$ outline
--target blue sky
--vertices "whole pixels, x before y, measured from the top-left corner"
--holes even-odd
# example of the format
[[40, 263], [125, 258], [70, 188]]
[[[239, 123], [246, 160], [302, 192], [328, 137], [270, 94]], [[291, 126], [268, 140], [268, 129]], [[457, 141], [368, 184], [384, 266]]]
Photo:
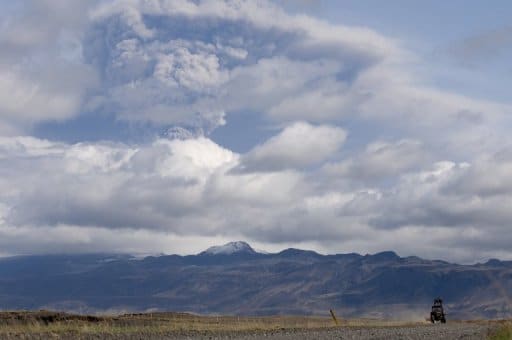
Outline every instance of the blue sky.
[[322, 252], [375, 252], [390, 249], [402, 254], [471, 262], [495, 257], [511, 258], [509, 225], [512, 194], [512, 149], [509, 135], [512, 33], [509, 22], [512, 6], [507, 2], [452, 1], [448, 2], [372, 1], [158, 1], [29, 1], [0, 2], [0, 161], [0, 255], [55, 252], [94, 252], [193, 253], [216, 243], [240, 239], [271, 251], [291, 246], [309, 248]]
[[[509, 62], [512, 50], [509, 38], [498, 38], [511, 31], [510, 16], [512, 5], [507, 1], [493, 1], [489, 3], [478, 1], [407, 1], [389, 1], [384, 7], [380, 1], [320, 1], [321, 5], [315, 7], [318, 15], [323, 16], [332, 22], [351, 24], [369, 27], [392, 37], [398, 38], [404, 45], [413, 50], [422, 57], [423, 64], [418, 66], [425, 68], [434, 83], [438, 86], [466, 93], [480, 97], [491, 98], [498, 100], [509, 101], [509, 91], [512, 68]], [[480, 43], [475, 42], [480, 38]]]

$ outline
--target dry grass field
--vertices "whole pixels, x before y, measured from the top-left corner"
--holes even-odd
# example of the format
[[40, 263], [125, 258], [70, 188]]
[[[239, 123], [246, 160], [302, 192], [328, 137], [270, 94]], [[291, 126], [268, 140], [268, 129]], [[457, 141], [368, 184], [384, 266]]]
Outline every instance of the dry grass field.
[[128, 314], [117, 316], [85, 316], [42, 311], [40, 312], [6, 312], [0, 313], [0, 334], [19, 332], [65, 332], [69, 331], [85, 333], [101, 333], [105, 332], [118, 333], [135, 332], [141, 330], [156, 332], [194, 331], [200, 332], [205, 331], [239, 331], [304, 328], [322, 328], [331, 327], [335, 324], [331, 318], [311, 317], [256, 317], [200, 316], [184, 313], [156, 313]]
[[[209, 316], [201, 316], [185, 313], [152, 313], [126, 314], [118, 316], [87, 316], [45, 311], [38, 312], [6, 312], [0, 313], [0, 334], [13, 333], [35, 333], [48, 332], [53, 333], [68, 332], [91, 333], [127, 333], [136, 332], [141, 330], [160, 333], [189, 331], [196, 332], [232, 332], [301, 329], [316, 329], [337, 327], [335, 323], [331, 317], [278, 316], [266, 317]], [[339, 320], [344, 326], [362, 326], [366, 325], [381, 326], [391, 326], [405, 323], [393, 321], [384, 321], [365, 319]]]
[[494, 332], [490, 335], [490, 340], [512, 340], [512, 322], [510, 321], [509, 321], [505, 323]]
[[352, 334], [354, 339], [365, 338], [365, 333], [379, 338], [379, 334], [386, 338], [389, 332], [421, 332], [427, 331], [431, 333], [440, 330], [450, 330], [457, 334], [467, 329], [476, 330], [467, 334], [482, 334], [493, 339], [506, 339], [507, 329], [499, 330], [500, 324], [495, 322], [452, 322], [450, 328], [443, 326], [431, 326], [427, 321], [415, 322], [407, 322], [366, 319], [340, 320], [337, 326], [330, 317], [310, 317], [288, 316], [260, 317], [212, 316], [200, 316], [184, 313], [158, 313], [128, 314], [117, 316], [86, 316], [44, 311], [38, 312], [0, 312], [0, 339], [42, 339], [46, 338], [67, 339], [140, 339], [144, 338], [157, 339], [240, 339], [271, 338], [280, 339], [307, 338], [314, 333], [316, 338], [332, 338], [336, 333]]

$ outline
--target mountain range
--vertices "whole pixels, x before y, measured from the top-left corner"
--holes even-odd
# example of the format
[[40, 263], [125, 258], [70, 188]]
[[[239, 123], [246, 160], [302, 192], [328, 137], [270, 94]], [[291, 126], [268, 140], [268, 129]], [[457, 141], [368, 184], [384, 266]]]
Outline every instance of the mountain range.
[[85, 313], [109, 313], [163, 311], [179, 311], [206, 314], [255, 315], [326, 315], [331, 308], [341, 317], [368, 317], [408, 319], [425, 318], [429, 313], [432, 300], [438, 296], [443, 298], [449, 318], [465, 319], [484, 318], [502, 318], [512, 316], [512, 261], [490, 260], [486, 263], [463, 265], [437, 260], [427, 260], [416, 257], [401, 257], [390, 251], [370, 255], [350, 254], [322, 255], [312, 251], [292, 249], [270, 254], [256, 251], [247, 243], [239, 241], [213, 247], [196, 255], [181, 256], [177, 255], [148, 256], [143, 258], [126, 255], [99, 254], [71, 255], [37, 255], [0, 258], [0, 310], [26, 309], [31, 310], [46, 309]]

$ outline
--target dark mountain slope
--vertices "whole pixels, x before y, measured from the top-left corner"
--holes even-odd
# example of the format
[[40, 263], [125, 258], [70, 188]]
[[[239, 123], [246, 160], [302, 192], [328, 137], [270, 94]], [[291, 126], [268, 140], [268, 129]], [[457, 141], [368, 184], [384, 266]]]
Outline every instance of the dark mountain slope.
[[77, 312], [165, 310], [228, 314], [324, 314], [332, 307], [342, 316], [411, 317], [425, 316], [434, 297], [444, 297], [450, 318], [512, 317], [512, 263], [495, 260], [472, 266], [425, 260], [415, 257], [401, 258], [391, 251], [373, 255], [343, 254], [323, 256], [314, 252], [295, 249], [288, 249], [276, 254], [260, 254], [242, 244], [232, 252], [214, 247], [215, 254], [207, 252], [192, 256], [169, 256], [147, 257], [142, 260], [120, 255], [58, 255], [17, 257], [0, 259], [0, 309], [57, 309]]

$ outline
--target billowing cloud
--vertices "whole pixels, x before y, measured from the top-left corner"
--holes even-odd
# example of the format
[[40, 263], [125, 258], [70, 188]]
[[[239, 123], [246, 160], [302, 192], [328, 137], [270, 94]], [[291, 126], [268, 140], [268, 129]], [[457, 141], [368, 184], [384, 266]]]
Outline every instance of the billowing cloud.
[[22, 1], [7, 12], [11, 15], [0, 16], [0, 70], [0, 134], [15, 134], [26, 131], [37, 123], [50, 120], [63, 121], [78, 114], [82, 107], [87, 89], [97, 86], [96, 71], [88, 65], [81, 63], [81, 47], [80, 36], [86, 21], [82, 14], [87, 6], [83, 0], [72, 4], [65, 1]]
[[[511, 217], [508, 207], [510, 192], [505, 188], [498, 196], [482, 190], [482, 185], [463, 186], [465, 192], [457, 193], [457, 186], [473, 173], [472, 166], [466, 163], [440, 162], [421, 170], [413, 167], [389, 188], [339, 187], [336, 178], [322, 176], [324, 169], [300, 170], [282, 168], [264, 172], [234, 172], [253, 151], [243, 155], [234, 153], [203, 137], [184, 140], [159, 139], [150, 144], [133, 147], [122, 144], [65, 144], [25, 137], [11, 137], [0, 140], [0, 234], [12, 243], [3, 245], [3, 252], [14, 253], [26, 252], [27, 245], [36, 243], [33, 235], [55, 235], [50, 238], [42, 237], [41, 244], [33, 246], [41, 251], [103, 250], [157, 252], [179, 249], [156, 240], [167, 239], [171, 242], [187, 239], [210, 237], [216, 239], [244, 238], [270, 247], [274, 244], [313, 245], [322, 249], [378, 250], [385, 246], [402, 252], [430, 256], [442, 256], [445, 246], [456, 247], [453, 258], [465, 261], [494, 254], [507, 255], [508, 244], [502, 239]], [[387, 148], [417, 149], [413, 141], [400, 141], [393, 144], [370, 145], [365, 156], [350, 162], [367, 162], [371, 154]], [[344, 136], [343, 131], [297, 123], [267, 143], [276, 143], [293, 130], [318, 129]], [[145, 241], [137, 245], [132, 235], [140, 235]], [[424, 233], [435, 243], [425, 244]], [[415, 249], [409, 242], [423, 245]], [[382, 151], [387, 157], [394, 152]], [[97, 235], [108, 237], [100, 241]], [[408, 244], [401, 241], [404, 234]], [[126, 240], [126, 248], [119, 243]], [[333, 184], [326, 189], [325, 182]]]
[[[412, 128], [426, 137], [443, 126], [449, 129], [460, 129], [461, 124], [477, 131], [465, 135], [463, 143], [478, 147], [485, 132], [469, 125], [486, 120], [487, 124], [499, 124], [510, 107], [437, 90], [422, 85], [422, 80], [408, 69], [418, 60], [395, 40], [366, 28], [335, 25], [304, 15], [291, 15], [275, 3], [268, 1], [131, 1], [79, 2], [79, 11], [88, 15], [77, 15], [76, 8], [63, 2], [28, 2], [22, 9], [12, 10], [20, 19], [4, 18], [6, 29], [0, 40], [5, 50], [17, 54], [6, 69], [0, 71], [0, 84], [6, 93], [15, 93], [16, 97], [3, 100], [2, 126], [20, 129], [44, 121], [65, 120], [77, 115], [101, 112], [114, 115], [120, 120], [141, 122], [164, 127], [178, 125], [190, 126], [208, 133], [225, 123], [225, 115], [255, 113], [279, 123], [301, 120], [318, 123], [341, 123], [354, 120], [378, 121], [397, 134]], [[45, 16], [58, 17], [55, 21], [43, 20]], [[400, 124], [388, 124], [398, 119]]]
[[[290, 14], [277, 1], [151, 0], [67, 1], [25, 1], [0, 12], [0, 241], [0, 254], [54, 251], [190, 251], [199, 249], [183, 246], [183, 241], [203, 246], [210, 240], [245, 239], [272, 250], [282, 246], [307, 246], [322, 251], [378, 251], [392, 248], [400, 253], [471, 261], [494, 256], [512, 258], [507, 237], [511, 194], [509, 135], [511, 105], [443, 90], [414, 70], [424, 62], [400, 42], [368, 28], [335, 24], [303, 14]], [[84, 123], [84, 136], [95, 119], [106, 116], [135, 130], [142, 125], [155, 134], [141, 140], [67, 142], [37, 138], [37, 127], [52, 122], [64, 129], [73, 119]], [[243, 125], [253, 143], [242, 152], [235, 141], [222, 143], [213, 132], [229, 133]]]
[[[193, 1], [111, 1], [91, 10], [91, 23], [86, 33], [83, 48], [86, 63], [94, 65], [102, 76], [103, 91], [99, 94], [104, 109], [116, 111], [120, 119], [149, 121], [155, 124], [197, 124], [197, 116], [203, 117], [202, 123], [209, 125], [209, 130], [224, 123], [212, 113], [223, 112], [260, 111], [278, 119], [293, 120], [302, 119], [318, 102], [318, 96], [333, 96], [346, 90], [346, 82], [365, 68], [386, 58], [393, 58], [399, 51], [392, 41], [367, 29], [334, 26], [306, 16], [292, 16], [271, 2], [242, 1], [238, 2]], [[326, 105], [315, 110], [319, 117], [316, 121], [333, 120], [340, 114], [337, 100], [331, 98]], [[309, 91], [318, 95], [299, 111], [290, 115], [290, 100]], [[328, 90], [332, 85], [339, 90]]]
[[254, 170], [265, 170], [295, 168], [301, 168], [321, 163], [338, 151], [346, 137], [346, 133], [342, 128], [327, 126], [314, 126], [304, 122], [297, 122], [285, 128], [282, 132], [266, 141], [265, 143], [257, 146], [244, 156], [242, 163], [242, 167]]
[[379, 141], [369, 144], [363, 152], [351, 158], [338, 163], [330, 163], [325, 165], [325, 169], [326, 173], [334, 177], [339, 177], [353, 181], [371, 181], [380, 180], [388, 178], [395, 178], [407, 171], [414, 169], [420, 169], [428, 163], [430, 157], [424, 149], [420, 142], [412, 140], [400, 140], [393, 143]]

